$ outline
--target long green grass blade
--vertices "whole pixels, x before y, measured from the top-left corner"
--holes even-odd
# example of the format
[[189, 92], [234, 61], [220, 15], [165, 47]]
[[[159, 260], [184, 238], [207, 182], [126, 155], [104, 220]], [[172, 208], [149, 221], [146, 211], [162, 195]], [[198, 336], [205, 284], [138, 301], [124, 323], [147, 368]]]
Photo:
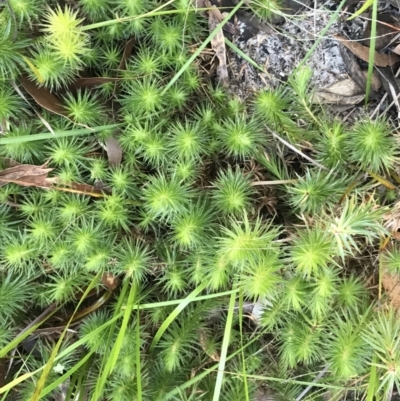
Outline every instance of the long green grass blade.
[[313, 53], [315, 50], [319, 45], [324, 38], [325, 40], [325, 35], [329, 30], [332, 25], [336, 22], [342, 9], [345, 5], [347, 2], [347, 0], [342, 0], [341, 2], [330, 19], [325, 27], [320, 33], [318, 38], [311, 47], [299, 64], [297, 68], [298, 68], [304, 65], [304, 64]]
[[131, 318], [133, 308], [136, 298], [138, 290], [137, 282], [132, 282], [130, 290], [126, 307], [123, 315], [123, 319], [116, 341], [109, 358], [110, 362], [109, 374], [114, 370], [120, 351], [122, 347], [123, 340], [128, 326], [129, 321]]
[[[182, 391], [194, 385], [203, 379], [209, 374], [218, 369], [220, 363], [216, 363], [216, 364], [210, 367], [209, 369], [205, 370], [183, 384], [177, 387], [173, 390], [166, 394], [165, 399], [168, 400]], [[241, 353], [249, 346], [260, 339], [266, 333], [260, 332], [255, 336], [244, 346], [237, 350], [236, 350], [226, 357], [226, 361], [228, 361]]]
[[136, 369], [137, 391], [137, 401], [142, 401], [142, 384], [141, 377], [142, 379], [141, 366], [141, 344], [140, 331], [141, 327], [140, 322], [140, 309], [137, 309], [136, 324]]
[[353, 14], [347, 19], [349, 21], [359, 16], [369, 8], [377, 0], [366, 0], [366, 2]]
[[19, 335], [0, 350], [0, 358], [2, 358], [10, 351], [16, 347], [26, 338], [30, 335], [37, 329], [49, 318], [62, 307], [60, 306], [51, 311], [43, 320], [42, 320], [34, 325], [30, 328]]
[[122, 348], [124, 338], [132, 312], [134, 304], [137, 294], [138, 290], [137, 283], [131, 282], [128, 279], [125, 283], [126, 287], [130, 285], [130, 290], [128, 295], [127, 304], [123, 313], [123, 320], [120, 327], [117, 337], [101, 375], [96, 385], [95, 392], [92, 399], [95, 400], [99, 399], [105, 385], [107, 377], [110, 375], [115, 367], [118, 357]]
[[21, 383], [26, 380], [33, 376], [42, 370], [42, 368], [37, 369], [37, 370], [23, 374], [24, 375], [19, 376], [13, 380], [2, 387], [0, 389], [0, 394], [2, 394], [8, 391], [20, 383]]
[[[167, 306], [175, 305], [179, 305], [184, 299], [175, 299], [177, 300], [164, 301], [147, 304], [135, 305], [133, 309], [137, 309], [141, 310], [152, 309]], [[223, 296], [232, 295], [230, 294], [235, 293], [238, 291], [236, 289], [217, 293], [213, 294], [204, 295], [196, 297], [192, 302], [196, 302], [200, 301], [223, 297]]]
[[182, 67], [171, 80], [163, 89], [163, 93], [166, 93], [174, 84], [183, 73], [205, 48], [211, 41], [219, 31], [232, 17], [236, 12], [243, 4], [244, 0], [241, 0], [234, 8], [216, 27], [203, 42], [196, 51]]
[[92, 134], [96, 132], [99, 132], [119, 127], [122, 124], [112, 124], [110, 125], [101, 126], [88, 129], [79, 129], [64, 131], [55, 131], [55, 134], [49, 133], [42, 133], [31, 135], [22, 136], [16, 137], [8, 137], [10, 138], [0, 136], [0, 145], [14, 144], [17, 143], [45, 140], [59, 138], [72, 136], [76, 136]]
[[80, 359], [78, 363], [76, 364], [70, 369], [56, 380], [48, 386], [43, 389], [41, 396], [43, 397], [52, 391], [71, 376], [82, 366], [89, 360], [94, 353], [94, 351], [93, 351], [91, 352], [90, 352]]
[[239, 323], [240, 337], [242, 349], [241, 356], [242, 361], [243, 381], [245, 390], [246, 400], [246, 401], [250, 401], [249, 396], [249, 391], [247, 378], [246, 365], [244, 352], [243, 343], [243, 312], [244, 300], [243, 291], [240, 291], [239, 296]]
[[377, 386], [377, 371], [376, 367], [377, 359], [376, 353], [373, 357], [371, 366], [370, 370], [370, 374], [368, 386], [367, 390], [366, 401], [373, 401]]
[[240, 49], [233, 43], [229, 40], [230, 39], [225, 38], [225, 42], [228, 47], [229, 47], [237, 54], [250, 64], [254, 66], [254, 67], [263, 72], [265, 72], [266, 71], [253, 60]]
[[122, 18], [118, 18], [101, 22], [91, 24], [81, 27], [81, 31], [86, 31], [100, 28], [120, 23], [137, 20], [138, 19], [142, 19], [148, 17], [175, 13], [182, 12], [186, 12], [186, 10], [172, 10], [161, 12], [159, 11], [172, 3], [176, 0], [170, 0], [159, 7], [149, 12], [144, 14], [126, 17]]
[[62, 333], [56, 345], [52, 351], [50, 356], [46, 364], [36, 385], [34, 393], [30, 399], [30, 401], [38, 401], [41, 397], [41, 393], [43, 389], [47, 379], [48, 375], [49, 375], [58, 352], [72, 320], [78, 310], [80, 306], [92, 289], [96, 286], [98, 282], [100, 277], [100, 273], [98, 273], [92, 280], [79, 301], [76, 307], [74, 312]]
[[150, 351], [154, 351], [154, 349], [158, 343], [163, 334], [175, 319], [187, 305], [195, 300], [198, 294], [202, 292], [206, 288], [207, 284], [203, 282], [203, 284], [199, 286], [189, 294], [186, 298], [181, 301], [178, 305], [170, 314], [165, 320], [160, 327], [156, 333], [151, 343], [150, 348], [149, 346]]
[[220, 397], [224, 375], [224, 372], [227, 359], [227, 353], [230, 340], [233, 318], [236, 294], [232, 294], [230, 298], [228, 309], [228, 313], [225, 328], [220, 358], [218, 369], [218, 371], [215, 388], [214, 390], [213, 401], [218, 401]]
[[[97, 335], [97, 334], [116, 322], [116, 321], [122, 317], [121, 313], [112, 318], [101, 326], [94, 330], [88, 335], [78, 340], [62, 351], [55, 357], [54, 362], [56, 362], [81, 347], [86, 343], [88, 339], [93, 337]], [[46, 364], [35, 371], [19, 377], [5, 386], [0, 388], [0, 394], [4, 393], [18, 384], [29, 378], [33, 375], [43, 370]]]
[[371, 34], [370, 41], [369, 58], [368, 71], [366, 89], [365, 104], [369, 103], [368, 102], [369, 96], [371, 88], [375, 57], [376, 42], [377, 26], [378, 0], [373, 0], [372, 6], [371, 27]]
[[[122, 305], [125, 300], [129, 285], [129, 280], [125, 280], [120, 293], [118, 297], [118, 300], [114, 310], [114, 315], [113, 320], [114, 320], [110, 328], [109, 335], [107, 341], [107, 347], [111, 347], [111, 345], [116, 327], [116, 317], [122, 317], [124, 312], [121, 312]], [[107, 364], [107, 360], [104, 357], [101, 362], [102, 363], [101, 367], [100, 372], [102, 372], [97, 381], [96, 386], [95, 393], [92, 399], [95, 399], [99, 397], [98, 393], [104, 386], [106, 380], [108, 376], [105, 372], [105, 365]]]

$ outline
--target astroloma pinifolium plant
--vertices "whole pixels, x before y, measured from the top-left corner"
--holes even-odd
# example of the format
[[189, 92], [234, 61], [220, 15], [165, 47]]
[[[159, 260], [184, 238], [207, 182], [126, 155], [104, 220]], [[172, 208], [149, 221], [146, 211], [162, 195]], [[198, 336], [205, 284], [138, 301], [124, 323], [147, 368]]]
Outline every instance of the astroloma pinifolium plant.
[[[158, 401], [167, 400], [252, 400], [261, 387], [267, 387], [275, 400], [332, 400], [368, 395], [368, 399], [386, 400], [398, 390], [400, 378], [400, 321], [383, 290], [382, 278], [400, 271], [400, 248], [391, 235], [396, 230], [398, 150], [397, 133], [389, 121], [361, 116], [352, 126], [337, 120], [312, 103], [310, 87], [312, 72], [305, 67], [294, 72], [286, 87], [262, 90], [242, 100], [207, 76], [207, 57], [192, 57], [210, 33], [207, 21], [190, 0], [79, 0], [71, 2], [35, 0], [7, 0], [1, 9], [0, 26], [0, 165], [0, 396], [4, 400], [54, 400], [57, 393], [65, 392], [68, 400]], [[260, 17], [268, 17], [276, 5], [267, 0], [248, 5]], [[45, 169], [34, 180], [29, 173], [35, 167]]]

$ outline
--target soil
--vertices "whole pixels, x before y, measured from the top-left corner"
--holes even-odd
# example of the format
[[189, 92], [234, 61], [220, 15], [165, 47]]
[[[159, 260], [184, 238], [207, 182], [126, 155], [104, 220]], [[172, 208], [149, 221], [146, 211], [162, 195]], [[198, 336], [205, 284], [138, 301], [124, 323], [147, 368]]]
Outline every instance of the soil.
[[[364, 109], [366, 78], [368, 63], [356, 57], [342, 45], [335, 35], [339, 35], [366, 45], [369, 32], [368, 15], [364, 14], [348, 22], [346, 13], [340, 12], [338, 21], [333, 23], [325, 33], [324, 31], [338, 6], [334, 1], [321, 2], [317, 0], [314, 5], [297, 5], [294, 14], [281, 18], [275, 23], [265, 23], [242, 13], [236, 16], [235, 23], [239, 34], [232, 37], [233, 43], [264, 70], [257, 69], [234, 51], [228, 51], [228, 67], [230, 71], [230, 80], [229, 87], [232, 95], [244, 100], [248, 99], [256, 90], [275, 88], [287, 80], [290, 75], [300, 64], [316, 41], [320, 42], [303, 65], [310, 67], [313, 73], [310, 84], [315, 94], [315, 102], [329, 105], [333, 112], [344, 112], [353, 114], [352, 119], [356, 119], [360, 115], [376, 115], [386, 111], [391, 101], [391, 95], [385, 96], [387, 86], [382, 87], [380, 71], [374, 71], [372, 90], [368, 107]], [[398, 10], [388, 3], [380, 4], [380, 15], [388, 15], [388, 9], [392, 19], [397, 18]], [[382, 40], [390, 36], [387, 32], [388, 26], [382, 25], [387, 31], [378, 30]], [[390, 39], [383, 43], [378, 41], [377, 48], [390, 44]], [[394, 65], [388, 75], [392, 80], [395, 73]], [[380, 52], [388, 53], [387, 48]], [[391, 49], [396, 45], [393, 41]]]

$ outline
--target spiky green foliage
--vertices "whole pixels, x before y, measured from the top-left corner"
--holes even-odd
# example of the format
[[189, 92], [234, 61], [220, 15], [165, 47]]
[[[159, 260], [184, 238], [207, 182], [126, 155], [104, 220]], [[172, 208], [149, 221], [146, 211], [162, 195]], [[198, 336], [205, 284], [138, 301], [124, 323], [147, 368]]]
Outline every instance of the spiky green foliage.
[[327, 358], [333, 373], [341, 379], [349, 379], [358, 375], [367, 368], [367, 359], [368, 355], [366, 343], [361, 336], [359, 331], [360, 327], [351, 319], [344, 320], [338, 317], [334, 320], [334, 327], [328, 341]]
[[0, 82], [0, 119], [8, 121], [16, 119], [19, 113], [25, 109], [25, 106], [22, 100], [10, 86], [3, 82]]
[[217, 131], [222, 143], [224, 151], [229, 155], [243, 159], [252, 155], [254, 151], [266, 144], [267, 140], [266, 134], [262, 132], [260, 121], [254, 118], [248, 119], [244, 115], [240, 115], [233, 118], [224, 120], [222, 124]]
[[109, 0], [79, 0], [79, 4], [84, 14], [88, 16], [93, 22], [95, 22], [106, 19], [107, 14], [109, 14], [111, 10], [112, 2]]
[[284, 294], [282, 298], [282, 302], [286, 309], [291, 310], [298, 311], [302, 309], [308, 300], [308, 292], [309, 288], [303, 278], [299, 276], [293, 276], [286, 280], [284, 288]]
[[324, 272], [333, 263], [334, 250], [332, 246], [331, 238], [325, 231], [317, 227], [313, 229], [305, 229], [297, 231], [297, 235], [290, 249], [290, 260], [299, 274], [307, 278], [311, 277], [315, 277]]
[[43, 149], [40, 143], [36, 141], [28, 142], [22, 141], [18, 141], [19, 137], [35, 135], [33, 124], [26, 124], [23, 120], [22, 124], [10, 126], [10, 131], [3, 137], [8, 138], [15, 138], [15, 142], [0, 146], [0, 155], [5, 158], [9, 158], [22, 163], [34, 164], [35, 160], [40, 160], [43, 156]]
[[266, 252], [259, 262], [250, 264], [246, 266], [243, 273], [239, 275], [238, 285], [242, 288], [245, 295], [251, 299], [256, 300], [260, 298], [272, 298], [278, 293], [279, 293], [282, 280], [279, 273], [283, 267], [282, 261], [279, 258], [278, 253], [274, 252]]
[[360, 248], [356, 241], [357, 236], [362, 236], [366, 241], [370, 242], [382, 235], [385, 235], [386, 230], [381, 223], [385, 210], [381, 208], [375, 207], [372, 201], [366, 202], [358, 205], [354, 196], [345, 201], [343, 206], [338, 214], [331, 214], [330, 219], [326, 218], [326, 230], [334, 237], [339, 255], [344, 258], [345, 253], [353, 254], [359, 252]]
[[171, 156], [179, 160], [190, 160], [192, 159], [197, 160], [206, 154], [206, 138], [207, 140], [206, 132], [202, 129], [198, 123], [192, 124], [187, 121], [183, 124], [179, 123], [170, 128], [171, 134]]
[[340, 121], [336, 120], [335, 121], [323, 124], [320, 141], [317, 141], [316, 148], [319, 159], [323, 165], [329, 168], [335, 168], [340, 166], [348, 160], [351, 149], [348, 148], [347, 143], [348, 138], [351, 134], [347, 133], [343, 124]]
[[384, 266], [388, 269], [389, 272], [395, 274], [400, 272], [400, 253], [399, 249], [396, 247], [391, 250], [384, 253], [382, 256]]
[[112, 45], [105, 46], [100, 55], [99, 56], [99, 60], [102, 68], [107, 69], [117, 69], [119, 65], [121, 60], [122, 50], [120, 46], [114, 44], [110, 44]]
[[96, 212], [97, 216], [100, 221], [104, 225], [103, 229], [114, 228], [120, 229], [121, 228], [127, 231], [129, 230], [129, 224], [131, 219], [130, 214], [123, 196], [115, 193], [105, 197], [104, 201], [98, 203]]
[[184, 24], [177, 21], [167, 22], [163, 21], [160, 17], [160, 19], [154, 21], [150, 28], [150, 32], [152, 33], [151, 38], [157, 48], [164, 50], [170, 54], [179, 54], [180, 51], [182, 51], [186, 41]]
[[368, 120], [359, 121], [354, 127], [351, 133], [349, 133], [348, 146], [351, 159], [354, 163], [360, 166], [360, 168], [370, 170], [376, 173], [381, 171], [390, 169], [394, 167], [397, 142], [396, 138], [391, 135], [391, 130], [389, 125], [384, 119], [380, 118], [374, 121]]
[[64, 62], [69, 64], [75, 68], [79, 67], [82, 63], [81, 58], [84, 53], [89, 49], [89, 38], [88, 34], [82, 31], [80, 25], [84, 19], [78, 18], [78, 12], [72, 10], [69, 6], [65, 5], [64, 10], [59, 4], [55, 9], [47, 8], [46, 21], [43, 25], [43, 32], [45, 32], [49, 46], [54, 50], [57, 56], [61, 58]]
[[[207, 21], [191, 0], [165, 2], [150, 0], [80, 0], [73, 2], [33, 0], [10, 0], [16, 19], [5, 6], [0, 15], [0, 69], [3, 79], [0, 90], [0, 343], [0, 360], [7, 360], [7, 374], [0, 393], [8, 386], [10, 399], [30, 400], [47, 371], [45, 367], [53, 351], [55, 356], [40, 398], [54, 400], [61, 380], [70, 384], [68, 398], [127, 400], [253, 400], [260, 383], [266, 383], [272, 398], [283, 400], [352, 397], [387, 400], [398, 383], [398, 316], [386, 304], [395, 296], [387, 291], [387, 272], [398, 276], [398, 248], [387, 227], [395, 233], [398, 221], [396, 198], [397, 144], [388, 122], [363, 120], [355, 124], [335, 121], [320, 107], [312, 103], [311, 72], [307, 67], [294, 72], [287, 85], [256, 91], [247, 100], [208, 79], [210, 48], [199, 50], [210, 33]], [[275, 4], [256, 0], [244, 6], [263, 16], [273, 11]], [[65, 115], [53, 114], [49, 91], [57, 98]], [[29, 77], [29, 92], [23, 79], [17, 92], [18, 76]], [[40, 176], [30, 164], [46, 169]], [[71, 325], [65, 326], [76, 309]], [[25, 329], [27, 338], [17, 337]]]
[[150, 51], [150, 49], [145, 47], [146, 48], [141, 48], [138, 52], [137, 56], [133, 62], [128, 68], [127, 75], [129, 76], [131, 72], [136, 75], [141, 76], [149, 76], [153, 75], [158, 76], [161, 72], [161, 62], [160, 58], [158, 54]]
[[184, 249], [200, 248], [204, 243], [204, 241], [210, 241], [214, 233], [213, 226], [214, 214], [208, 203], [204, 202], [196, 202], [189, 205], [188, 209], [180, 212], [174, 219], [172, 223], [173, 239], [176, 243]]
[[290, 117], [289, 111], [291, 107], [291, 103], [289, 97], [289, 93], [281, 89], [276, 90], [264, 90], [257, 93], [253, 101], [254, 112], [260, 119], [263, 123], [268, 124], [275, 130], [280, 131], [283, 129], [292, 133], [296, 128], [294, 123]]
[[59, 232], [57, 225], [53, 220], [47, 217], [39, 216], [35, 216], [28, 224], [28, 232], [33, 245], [37, 245], [39, 243], [45, 243], [48, 241], [52, 241], [56, 236]]
[[360, 310], [364, 309], [366, 302], [368, 294], [366, 288], [359, 279], [353, 276], [343, 278], [339, 284], [338, 282], [337, 290], [338, 292], [337, 297], [338, 303], [340, 307], [348, 309]]
[[122, 104], [128, 113], [137, 114], [150, 114], [159, 111], [165, 104], [165, 99], [162, 94], [161, 85], [159, 81], [146, 77], [145, 78], [127, 81], [126, 94], [122, 100]]
[[16, 221], [13, 221], [11, 210], [9, 207], [3, 205], [1, 206], [0, 207], [0, 238], [3, 242], [6, 238], [11, 238], [16, 232]]
[[116, 249], [115, 254], [116, 261], [114, 269], [117, 273], [124, 273], [127, 278], [141, 282], [144, 280], [145, 276], [151, 269], [151, 259], [150, 252], [145, 245], [137, 241], [132, 241], [126, 238]]
[[18, 71], [24, 64], [24, 60], [23, 57], [26, 49], [30, 43], [27, 39], [19, 37], [15, 37], [15, 31], [12, 26], [12, 17], [4, 9], [1, 14], [1, 17], [7, 22], [1, 21], [0, 26], [0, 51], [1, 55], [0, 62], [0, 71], [3, 79], [11, 78], [15, 78]]
[[34, 290], [33, 283], [27, 280], [26, 276], [22, 275], [19, 276], [15, 275], [2, 273], [0, 277], [0, 304], [2, 312], [0, 320], [1, 325], [9, 319], [16, 319], [23, 312], [27, 305], [32, 299], [34, 294]]
[[10, 0], [9, 4], [14, 13], [17, 20], [21, 26], [23, 22], [27, 22], [30, 24], [35, 20], [36, 20], [39, 14], [42, 10], [43, 2], [40, 0]]
[[75, 73], [74, 69], [70, 68], [61, 58], [55, 57], [53, 51], [47, 45], [42, 47], [38, 47], [33, 56], [32, 62], [37, 71], [28, 70], [31, 79], [39, 84], [42, 84], [51, 90], [58, 89], [63, 86], [72, 82]]
[[254, 194], [254, 190], [251, 186], [251, 178], [249, 175], [245, 176], [239, 168], [234, 169], [229, 169], [226, 171], [220, 171], [219, 175], [214, 183], [215, 189], [212, 194], [213, 200], [220, 211], [225, 214], [230, 214], [239, 215], [250, 208], [252, 196]]
[[193, 195], [193, 191], [185, 184], [179, 182], [175, 176], [169, 177], [161, 174], [157, 176], [150, 176], [147, 184], [143, 189], [143, 198], [145, 207], [150, 215], [164, 219], [172, 219], [177, 213], [186, 211], [190, 199]]
[[33, 262], [37, 256], [37, 247], [30, 243], [26, 234], [21, 234], [4, 241], [2, 248], [3, 248], [2, 263], [5, 269], [9, 272], [19, 274], [23, 273], [27, 275], [34, 273]]
[[47, 155], [51, 158], [51, 162], [58, 166], [69, 168], [73, 170], [78, 171], [81, 164], [85, 158], [85, 154], [89, 152], [90, 148], [81, 140], [77, 138], [63, 138], [52, 141], [47, 147]]
[[279, 227], [272, 227], [272, 225], [261, 221], [261, 219], [257, 219], [252, 224], [245, 215], [242, 222], [235, 220], [231, 221], [230, 227], [223, 227], [218, 243], [218, 252], [222, 257], [226, 258], [227, 262], [235, 265], [239, 267], [243, 267], [248, 263], [257, 262], [261, 260], [267, 252], [273, 250], [276, 246], [274, 243], [279, 233]]
[[349, 182], [346, 176], [338, 176], [333, 173], [333, 171], [328, 174], [320, 170], [312, 169], [307, 169], [305, 175], [298, 178], [298, 179], [293, 185], [288, 187], [288, 192], [292, 195], [291, 200], [291, 204], [302, 212], [313, 214], [318, 213], [325, 208], [334, 206], [340, 199], [343, 195]]
[[87, 276], [82, 272], [77, 272], [73, 273], [69, 272], [66, 274], [62, 274], [52, 275], [51, 280], [47, 285], [47, 290], [42, 294], [46, 299], [51, 302], [65, 302], [73, 298], [80, 290], [84, 284], [88, 282]]
[[390, 397], [394, 391], [399, 391], [400, 387], [400, 361], [399, 346], [400, 323], [397, 317], [396, 313], [392, 308], [387, 311], [381, 311], [364, 331], [363, 338], [367, 345], [372, 348], [373, 352], [377, 356], [377, 360], [371, 363], [376, 367], [380, 378], [376, 393], [382, 393], [383, 399]]
[[70, 94], [64, 99], [67, 112], [68, 115], [71, 119], [80, 124], [91, 125], [101, 125], [102, 119], [102, 109], [100, 105], [96, 99], [90, 96], [91, 95], [87, 92], [78, 91], [77, 96], [73, 96]]
[[59, 206], [58, 213], [60, 220], [62, 220], [64, 224], [67, 224], [73, 222], [81, 217], [89, 214], [89, 199], [81, 196], [65, 194], [59, 201]]

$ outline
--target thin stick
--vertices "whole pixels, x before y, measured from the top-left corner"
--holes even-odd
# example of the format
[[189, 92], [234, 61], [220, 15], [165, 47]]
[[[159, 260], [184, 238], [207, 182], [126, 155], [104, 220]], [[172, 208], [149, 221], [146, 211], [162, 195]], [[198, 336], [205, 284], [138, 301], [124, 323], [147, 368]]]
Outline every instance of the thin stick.
[[[388, 92], [386, 92], [382, 98], [378, 105], [373, 112], [371, 116], [372, 119], [379, 110], [384, 101], [388, 96]], [[393, 100], [389, 105], [382, 113], [383, 116], [395, 103], [395, 100]], [[395, 76], [396, 79], [399, 75], [400, 73], [400, 68], [399, 68], [396, 73]], [[395, 96], [396, 99], [398, 99], [400, 95], [399, 93], [399, 95]], [[378, 71], [379, 73], [379, 70]]]
[[[313, 385], [311, 383], [310, 385], [306, 387], [302, 393], [297, 397], [295, 401], [301, 401], [308, 392], [312, 389]], [[312, 382], [312, 383], [316, 383], [327, 371], [329, 367], [329, 365], [326, 365], [323, 369]]]
[[251, 183], [251, 186], [259, 186], [272, 185], [291, 184], [297, 182], [297, 180], [295, 179], [290, 179], [286, 180], [282, 180], [266, 181], [255, 181]]
[[299, 150], [288, 142], [282, 138], [277, 134], [267, 127], [268, 131], [277, 139], [286, 146], [303, 157], [304, 158], [309, 161], [313, 164], [322, 169], [326, 171], [330, 170], [318, 162], [314, 160]]

